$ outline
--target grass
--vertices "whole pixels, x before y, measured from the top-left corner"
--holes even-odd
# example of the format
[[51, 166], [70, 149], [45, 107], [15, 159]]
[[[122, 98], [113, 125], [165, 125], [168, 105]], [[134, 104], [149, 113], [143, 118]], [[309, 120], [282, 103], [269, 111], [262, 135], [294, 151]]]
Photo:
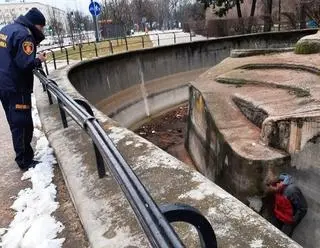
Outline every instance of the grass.
[[[147, 34], [146, 36], [128, 37], [127, 40], [127, 45], [124, 38], [111, 40], [111, 41], [107, 40], [96, 43], [97, 50], [98, 56], [102, 56], [111, 55], [113, 51], [113, 53], [118, 53], [127, 51], [127, 47], [129, 52], [134, 50], [141, 49], [153, 46], [152, 42]], [[58, 50], [54, 52], [56, 60], [66, 60], [66, 50], [68, 54], [69, 60], [80, 60], [80, 51], [79, 46], [76, 45], [75, 47], [68, 47], [67, 49]], [[96, 57], [95, 47], [94, 43], [82, 43], [82, 59], [88, 59]], [[50, 63], [53, 59], [52, 53], [48, 53], [47, 63]], [[112, 46], [109, 46], [111, 42]]]
[[319, 53], [320, 51], [320, 43], [316, 41], [310, 40], [302, 40], [302, 41], [297, 43], [295, 49], [295, 53], [298, 54], [308, 54]]

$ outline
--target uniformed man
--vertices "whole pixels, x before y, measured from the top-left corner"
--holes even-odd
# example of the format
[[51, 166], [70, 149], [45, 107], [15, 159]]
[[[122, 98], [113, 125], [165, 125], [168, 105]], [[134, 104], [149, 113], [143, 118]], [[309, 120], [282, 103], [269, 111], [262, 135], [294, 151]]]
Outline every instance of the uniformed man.
[[33, 136], [33, 124], [31, 112], [31, 94], [33, 90], [33, 69], [41, 66], [41, 63], [46, 60], [45, 53], [39, 53], [36, 59], [36, 47], [44, 38], [43, 30], [46, 20], [42, 13], [37, 8], [32, 8], [23, 16], [18, 17], [13, 23], [3, 27], [0, 31], [0, 100], [4, 108], [7, 120], [9, 124], [12, 135], [13, 144], [16, 155], [15, 161], [23, 171], [34, 166], [39, 162], [34, 160], [34, 153], [30, 143]]

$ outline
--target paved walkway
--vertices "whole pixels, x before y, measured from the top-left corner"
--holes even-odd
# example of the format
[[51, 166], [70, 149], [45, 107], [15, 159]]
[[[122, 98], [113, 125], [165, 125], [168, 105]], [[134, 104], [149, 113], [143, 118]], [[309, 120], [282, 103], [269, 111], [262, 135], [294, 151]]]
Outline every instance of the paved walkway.
[[27, 186], [29, 182], [24, 182], [20, 180], [22, 173], [14, 161], [14, 153], [12, 145], [11, 135], [9, 127], [1, 104], [0, 105], [0, 155], [0, 212], [0, 227], [7, 227], [13, 219], [14, 213], [10, 208], [14, 200], [13, 197], [17, 195], [19, 191]]
[[[12, 143], [10, 130], [1, 104], [0, 105], [0, 181], [0, 228], [7, 228], [13, 219], [15, 212], [9, 208], [13, 203], [20, 190], [31, 186], [31, 183], [27, 181], [21, 181], [22, 173], [14, 161], [15, 156]], [[70, 197], [67, 190], [60, 170], [57, 165], [55, 168], [53, 183], [57, 186], [57, 199], [59, 202], [60, 206], [54, 214], [57, 220], [61, 221], [65, 226], [65, 228], [58, 238], [67, 238], [63, 245], [63, 248], [71, 248], [76, 247], [81, 248], [85, 248], [89, 246], [89, 244]]]

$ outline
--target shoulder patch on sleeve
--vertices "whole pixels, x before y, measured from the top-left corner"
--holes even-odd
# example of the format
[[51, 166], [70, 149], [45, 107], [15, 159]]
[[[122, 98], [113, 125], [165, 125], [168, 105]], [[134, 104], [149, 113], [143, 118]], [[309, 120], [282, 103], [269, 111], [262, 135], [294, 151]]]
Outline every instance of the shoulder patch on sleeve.
[[1, 33], [0, 34], [0, 47], [5, 48], [7, 47], [7, 35], [5, 35]]
[[25, 54], [30, 55], [32, 54], [34, 50], [34, 46], [33, 42], [29, 41], [24, 41], [22, 45], [23, 50]]

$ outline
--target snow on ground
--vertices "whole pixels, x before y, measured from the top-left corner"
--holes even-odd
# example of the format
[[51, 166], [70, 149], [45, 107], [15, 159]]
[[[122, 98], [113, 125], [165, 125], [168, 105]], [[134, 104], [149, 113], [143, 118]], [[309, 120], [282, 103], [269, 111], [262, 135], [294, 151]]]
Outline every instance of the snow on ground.
[[[202, 40], [206, 40], [208, 38], [207, 37], [199, 35], [197, 35], [190, 37], [190, 33], [184, 32], [181, 30], [168, 30], [164, 31], [150, 31], [148, 32], [150, 39], [153, 43], [153, 47], [159, 46], [158, 45], [162, 46], [167, 45], [171, 45], [177, 43], [184, 43], [194, 41]], [[159, 44], [158, 43], [158, 35], [159, 37]], [[173, 38], [176, 37], [176, 40]]]
[[[41, 130], [41, 124], [36, 107], [33, 107], [32, 111], [35, 129], [34, 132], [34, 137], [36, 140], [35, 159], [41, 161], [36, 167], [30, 169], [23, 174], [21, 180], [30, 180], [32, 184], [32, 188], [27, 188], [20, 191], [11, 208], [16, 211], [16, 215], [8, 228], [0, 228], [0, 247], [7, 248], [61, 248], [65, 238], [57, 239], [57, 234], [63, 230], [64, 226], [52, 216], [53, 212], [59, 207], [59, 203], [55, 201], [56, 195], [56, 186], [52, 183], [53, 173], [53, 166], [56, 162], [53, 152], [44, 134]], [[35, 100], [33, 96], [33, 106], [35, 106]]]

